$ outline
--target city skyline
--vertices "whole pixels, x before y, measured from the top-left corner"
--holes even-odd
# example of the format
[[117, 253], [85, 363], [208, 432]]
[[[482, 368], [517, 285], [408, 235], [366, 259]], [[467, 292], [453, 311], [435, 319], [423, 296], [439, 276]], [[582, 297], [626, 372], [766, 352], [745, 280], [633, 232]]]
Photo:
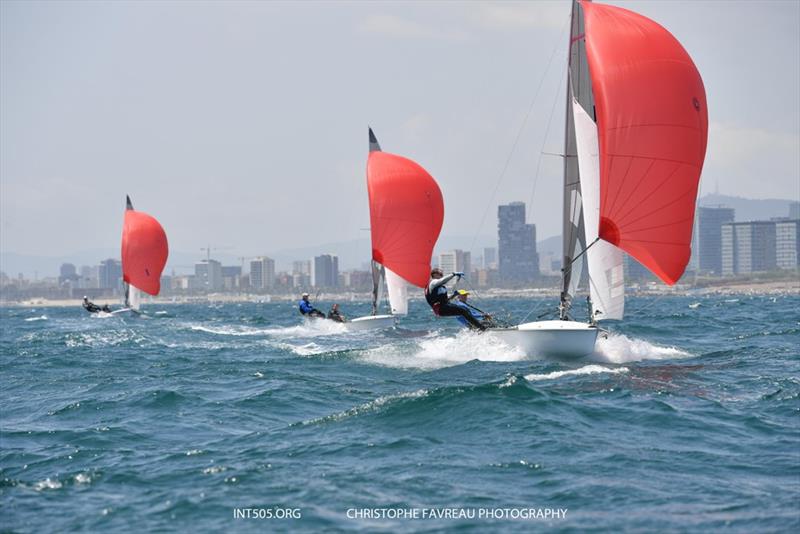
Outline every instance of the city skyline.
[[[233, 255], [218, 247], [208, 245], [193, 252], [172, 248], [164, 274], [184, 274], [194, 271], [196, 263], [210, 256], [227, 265], [240, 265], [262, 256], [273, 259], [276, 271], [292, 272], [291, 265], [297, 261], [307, 262], [315, 256], [336, 250], [343, 271], [366, 269], [369, 263], [367, 253], [370, 245], [368, 237], [342, 243], [329, 243], [298, 249], [281, 250], [242, 256]], [[782, 199], [760, 200], [709, 195], [698, 200], [699, 210], [695, 220], [696, 232], [700, 232], [703, 209], [719, 207], [719, 201], [733, 201], [741, 206], [736, 210], [736, 221], [764, 220], [776, 217], [783, 217], [795, 210], [800, 202]], [[95, 265], [107, 259], [118, 258], [118, 252], [112, 250], [98, 251], [78, 251], [72, 257], [52, 258], [40, 258], [43, 267], [39, 269], [7, 269], [8, 254], [0, 254], [0, 271], [13, 278], [21, 273], [27, 278], [34, 279], [57, 276], [59, 267], [62, 263], [72, 263], [76, 265]], [[441, 236], [434, 250], [433, 264], [441, 253], [459, 249], [467, 250], [475, 259], [483, 257], [484, 248], [494, 248], [497, 254], [498, 239], [496, 234], [481, 236], [476, 240], [468, 236]], [[556, 235], [537, 240], [536, 245], [540, 259], [540, 268], [543, 272], [552, 270], [541, 263], [547, 259], [560, 263], [561, 253], [561, 235]], [[699, 242], [694, 242], [693, 247], [699, 248]], [[693, 261], [700, 259], [693, 253]], [[341, 248], [349, 249], [341, 254]]]
[[[490, 236], [492, 219], [481, 215], [495, 205], [523, 199], [541, 237], [560, 234], [560, 159], [540, 152], [559, 153], [563, 140], [563, 67], [567, 41], [563, 34], [569, 2], [497, 3], [154, 3], [3, 2], [0, 6], [2, 119], [0, 185], [0, 252], [60, 256], [86, 248], [117, 248], [125, 193], [130, 193], [138, 209], [156, 215], [179, 250], [192, 250], [214, 243], [241, 257], [301, 245], [359, 239], [369, 222], [364, 176], [367, 125], [373, 125], [386, 151], [411, 157], [427, 168], [440, 184], [445, 198], [445, 235]], [[735, 2], [720, 10], [716, 2], [611, 2], [655, 19], [673, 32], [694, 58], [706, 86], [710, 116], [709, 147], [700, 190], [761, 198], [798, 197], [800, 109], [799, 6], [796, 2]], [[769, 73], [769, 84], [747, 73]], [[266, 234], [268, 247], [259, 244]]]

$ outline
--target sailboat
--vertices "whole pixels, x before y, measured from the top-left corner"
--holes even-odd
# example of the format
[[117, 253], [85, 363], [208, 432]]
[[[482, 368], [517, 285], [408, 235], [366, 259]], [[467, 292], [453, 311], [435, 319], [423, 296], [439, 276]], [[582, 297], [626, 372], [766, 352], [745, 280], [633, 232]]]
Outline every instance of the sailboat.
[[140, 291], [154, 296], [160, 293], [160, 278], [168, 257], [168, 246], [167, 239], [164, 229], [156, 219], [144, 212], [134, 210], [130, 197], [126, 195], [126, 207], [123, 226], [121, 250], [124, 292], [123, 308], [114, 312], [115, 314], [129, 312], [136, 314], [140, 313], [141, 296]]
[[[369, 195], [373, 290], [372, 295], [372, 314], [354, 319], [347, 324], [349, 329], [363, 329], [386, 328], [394, 325], [398, 317], [408, 314], [408, 284], [423, 288], [428, 283], [432, 252], [442, 227], [444, 215], [443, 197], [437, 182], [425, 169], [412, 160], [382, 151], [377, 139], [370, 127], [369, 132], [369, 154], [367, 164], [367, 186]], [[385, 284], [387, 290], [390, 309], [390, 314], [378, 314], [381, 287]]]
[[[529, 322], [506, 329], [491, 329], [494, 335], [534, 356], [581, 357], [593, 352], [599, 330], [598, 321], [623, 318], [624, 309], [623, 257], [626, 252], [668, 285], [676, 284], [688, 265], [696, 199], [707, 143], [708, 122], [706, 97], [702, 79], [690, 56], [674, 36], [656, 22], [625, 9], [584, 0], [573, 0], [569, 55], [564, 168], [563, 243], [562, 284], [558, 320]], [[571, 307], [584, 264], [589, 270], [588, 324], [571, 320]]]

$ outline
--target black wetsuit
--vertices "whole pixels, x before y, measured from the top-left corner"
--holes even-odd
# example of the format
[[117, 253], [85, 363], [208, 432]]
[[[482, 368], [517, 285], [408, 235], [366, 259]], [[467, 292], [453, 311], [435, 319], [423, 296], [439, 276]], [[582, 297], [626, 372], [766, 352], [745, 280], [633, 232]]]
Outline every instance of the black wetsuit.
[[468, 322], [471, 328], [482, 330], [487, 329], [481, 322], [476, 319], [468, 308], [454, 305], [450, 303], [445, 284], [455, 276], [451, 275], [440, 279], [432, 279], [425, 289], [425, 294], [426, 300], [437, 316], [461, 316]]
[[327, 319], [342, 323], [346, 322], [344, 316], [338, 311], [332, 310], [327, 314]]
[[[97, 313], [101, 311], [105, 311], [104, 309], [88, 300], [84, 300], [82, 304], [85, 309], [90, 313]], [[107, 308], [107, 306], [104, 307]]]

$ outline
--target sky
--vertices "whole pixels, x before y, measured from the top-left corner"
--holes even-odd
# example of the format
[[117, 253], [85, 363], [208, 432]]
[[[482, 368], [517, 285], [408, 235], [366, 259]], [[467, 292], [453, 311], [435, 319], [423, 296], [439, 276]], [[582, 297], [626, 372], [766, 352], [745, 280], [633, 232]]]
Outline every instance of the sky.
[[[126, 193], [136, 208], [156, 216], [166, 229], [172, 250], [197, 251], [208, 244], [233, 255], [266, 255], [275, 250], [366, 238], [369, 221], [365, 176], [368, 125], [372, 126], [384, 150], [414, 159], [438, 179], [445, 201], [444, 235], [496, 235], [496, 204], [524, 200], [540, 239], [561, 233], [561, 158], [544, 153], [560, 153], [563, 143], [565, 63], [570, 2], [148, 2], [20, 2], [0, 1], [0, 252], [49, 256], [68, 254], [81, 249], [118, 248]], [[748, 197], [800, 199], [800, 3], [796, 1], [651, 1], [608, 1], [650, 17], [669, 29], [691, 54], [703, 78], [709, 107], [709, 142], [700, 191]]]

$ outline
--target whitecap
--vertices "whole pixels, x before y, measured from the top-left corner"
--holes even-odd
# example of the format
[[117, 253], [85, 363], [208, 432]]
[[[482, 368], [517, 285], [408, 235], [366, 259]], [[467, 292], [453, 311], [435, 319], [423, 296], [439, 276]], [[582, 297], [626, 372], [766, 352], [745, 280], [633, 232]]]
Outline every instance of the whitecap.
[[24, 320], [27, 322], [31, 322], [38, 321], [46, 320], [49, 318], [45, 315], [41, 315], [41, 316], [25, 318]]
[[421, 389], [415, 391], [383, 396], [377, 398], [372, 401], [356, 406], [345, 411], [303, 422], [304, 425], [319, 423], [329, 421], [338, 421], [353, 416], [375, 411], [380, 408], [386, 405], [403, 399], [420, 398], [429, 394], [429, 390]]
[[433, 335], [425, 338], [418, 338], [412, 346], [405, 344], [388, 344], [362, 352], [361, 358], [367, 362], [390, 367], [428, 369], [435, 369], [462, 364], [473, 360], [511, 362], [526, 359], [524, 352], [518, 348], [509, 346], [493, 336], [467, 330], [463, 330], [452, 336]]
[[59, 489], [64, 485], [60, 481], [48, 478], [41, 481], [36, 482], [32, 487], [37, 491], [41, 491], [47, 489]]
[[87, 474], [83, 473], [79, 473], [74, 476], [75, 483], [80, 484], [88, 484], [92, 482], [92, 478]]
[[544, 374], [530, 374], [525, 376], [524, 378], [529, 381], [535, 381], [555, 379], [567, 376], [589, 375], [592, 374], [604, 373], [617, 374], [626, 373], [630, 370], [624, 367], [616, 368], [609, 368], [598, 365], [588, 365], [578, 369], [574, 369], [561, 371], [556, 371]]

